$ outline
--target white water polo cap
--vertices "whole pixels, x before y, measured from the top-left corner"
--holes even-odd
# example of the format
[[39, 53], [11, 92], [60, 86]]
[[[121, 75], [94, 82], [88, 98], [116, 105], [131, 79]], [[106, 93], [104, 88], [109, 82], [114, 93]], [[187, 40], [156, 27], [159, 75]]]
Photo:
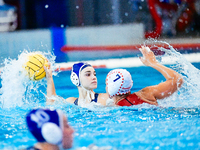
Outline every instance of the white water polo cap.
[[72, 68], [70, 78], [72, 82], [75, 86], [80, 86], [81, 85], [80, 80], [80, 72], [85, 68], [89, 66], [91, 66], [91, 65], [87, 63], [80, 62], [75, 64], [72, 66]]
[[133, 84], [132, 78], [130, 73], [127, 70], [123, 69], [113, 69], [115, 70], [111, 70], [108, 74], [106, 78], [107, 91], [110, 97], [112, 97], [116, 95], [120, 95], [129, 93], [131, 88], [132, 88]]
[[27, 125], [29, 130], [32, 134], [37, 140], [39, 142], [47, 142], [51, 144], [57, 145], [61, 145], [62, 144], [63, 134], [63, 116], [64, 114], [60, 111], [53, 110], [47, 109], [33, 109], [27, 114], [26, 119]]

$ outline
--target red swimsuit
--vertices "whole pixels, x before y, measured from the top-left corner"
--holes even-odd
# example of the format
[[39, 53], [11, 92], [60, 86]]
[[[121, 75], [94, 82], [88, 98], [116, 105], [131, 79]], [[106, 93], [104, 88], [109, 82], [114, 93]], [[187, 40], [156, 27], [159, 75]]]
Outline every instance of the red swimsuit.
[[129, 106], [141, 104], [146, 102], [144, 101], [138, 97], [135, 93], [132, 94], [128, 95], [127, 97], [117, 102], [117, 105], [122, 106]]

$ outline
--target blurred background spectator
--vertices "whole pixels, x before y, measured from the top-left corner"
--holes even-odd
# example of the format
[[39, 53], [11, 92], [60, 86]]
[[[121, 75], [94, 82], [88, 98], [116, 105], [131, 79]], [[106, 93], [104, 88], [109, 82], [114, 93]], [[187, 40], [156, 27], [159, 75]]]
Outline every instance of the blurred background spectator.
[[[17, 12], [18, 18], [17, 20], [18, 24], [17, 29], [31, 29], [55, 27], [80, 26], [98, 25], [113, 24], [119, 24], [136, 22], [140, 22], [144, 23], [146, 32], [151, 31], [155, 31], [157, 26], [157, 21], [150, 10], [151, 10], [154, 6], [157, 14], [157, 18], [160, 18], [161, 24], [161, 36], [178, 36], [183, 34], [188, 35], [199, 36], [200, 28], [199, 17], [200, 19], [200, 2], [197, 0], [134, 0], [106, 0], [106, 4], [104, 0], [61, 0], [56, 1], [54, 0], [4, 0], [5, 3], [17, 7]], [[153, 6], [150, 6], [150, 3], [153, 3]]]
[[16, 7], [6, 4], [5, 4], [3, 0], [0, 0], [0, 31], [14, 31], [17, 27], [17, 11]]

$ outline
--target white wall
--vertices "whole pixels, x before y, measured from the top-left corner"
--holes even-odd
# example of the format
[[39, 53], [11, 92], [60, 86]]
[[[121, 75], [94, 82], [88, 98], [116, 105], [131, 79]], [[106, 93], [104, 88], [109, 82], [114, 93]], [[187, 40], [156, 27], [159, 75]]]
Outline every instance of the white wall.
[[[112, 25], [100, 26], [78, 27], [70, 27], [65, 30], [66, 41], [67, 45], [72, 45], [76, 46], [85, 45], [87, 46], [92, 45], [131, 45], [139, 43], [144, 40], [144, 28], [143, 24], [137, 23], [132, 24]], [[4, 60], [9, 57], [13, 59], [18, 57], [24, 49], [33, 51], [34, 50], [45, 51], [50, 51], [54, 48], [52, 47], [51, 30], [49, 29], [40, 29], [36, 30], [26, 30], [10, 32], [0, 32], [0, 68]], [[71, 55], [68, 57], [74, 57]]]
[[[45, 51], [43, 50], [47, 49], [51, 50], [51, 33], [49, 29], [45, 29], [43, 30], [26, 30], [22, 31], [6, 32], [1, 32], [0, 35], [0, 63], [2, 63], [5, 59], [9, 57], [13, 59], [13, 58], [17, 58], [20, 53], [25, 49], [28, 50], [28, 49], [33, 50], [40, 50]], [[41, 46], [44, 45], [44, 47]]]
[[71, 28], [67, 28], [66, 32], [67, 42], [68, 45], [82, 46], [85, 45], [89, 46], [92, 45], [130, 45], [137, 44], [144, 40], [144, 25], [141, 23], [134, 23], [130, 24], [111, 25], [97, 26], [77, 27]]

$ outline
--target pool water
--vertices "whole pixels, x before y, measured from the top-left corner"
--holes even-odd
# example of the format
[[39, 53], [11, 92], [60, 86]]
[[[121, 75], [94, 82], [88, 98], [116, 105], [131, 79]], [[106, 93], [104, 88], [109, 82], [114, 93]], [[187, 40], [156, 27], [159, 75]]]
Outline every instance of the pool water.
[[[146, 104], [130, 107], [104, 107], [97, 105], [90, 104], [85, 109], [78, 106], [64, 102], [62, 98], [58, 98], [55, 105], [47, 106], [45, 105], [46, 83], [45, 79], [39, 82], [28, 81], [24, 79], [20, 79], [21, 83], [17, 82], [17, 78], [11, 80], [2, 75], [1, 83], [2, 85], [0, 107], [0, 134], [0, 149], [21, 149], [33, 145], [36, 141], [27, 129], [24, 116], [31, 108], [42, 107], [58, 108], [64, 111], [68, 118], [69, 124], [75, 129], [74, 137], [74, 141], [72, 150], [79, 148], [87, 147], [92, 144], [93, 144], [103, 149], [120, 150], [130, 150], [143, 149], [147, 150], [158, 149], [169, 149], [173, 150], [182, 149], [191, 149], [196, 150], [200, 149], [200, 93], [199, 75], [200, 63], [195, 63], [191, 65], [188, 61], [183, 60], [174, 65], [169, 66], [176, 70], [184, 76], [185, 83], [180, 90], [170, 97], [163, 100], [159, 100], [159, 106], [154, 106]], [[126, 68], [132, 75], [134, 83], [131, 92], [137, 91], [147, 86], [154, 85], [159, 83], [165, 80], [161, 74], [155, 70], [149, 67], [142, 66], [140, 67]], [[58, 72], [54, 79], [57, 95], [65, 98], [73, 96], [78, 97], [78, 89], [70, 82], [70, 71]], [[98, 81], [98, 87], [94, 92], [105, 93], [105, 80], [107, 73], [112, 69], [101, 68], [96, 69]], [[10, 83], [11, 84], [6, 84], [5, 80]], [[4, 88], [4, 86], [5, 86], [11, 89]]]

